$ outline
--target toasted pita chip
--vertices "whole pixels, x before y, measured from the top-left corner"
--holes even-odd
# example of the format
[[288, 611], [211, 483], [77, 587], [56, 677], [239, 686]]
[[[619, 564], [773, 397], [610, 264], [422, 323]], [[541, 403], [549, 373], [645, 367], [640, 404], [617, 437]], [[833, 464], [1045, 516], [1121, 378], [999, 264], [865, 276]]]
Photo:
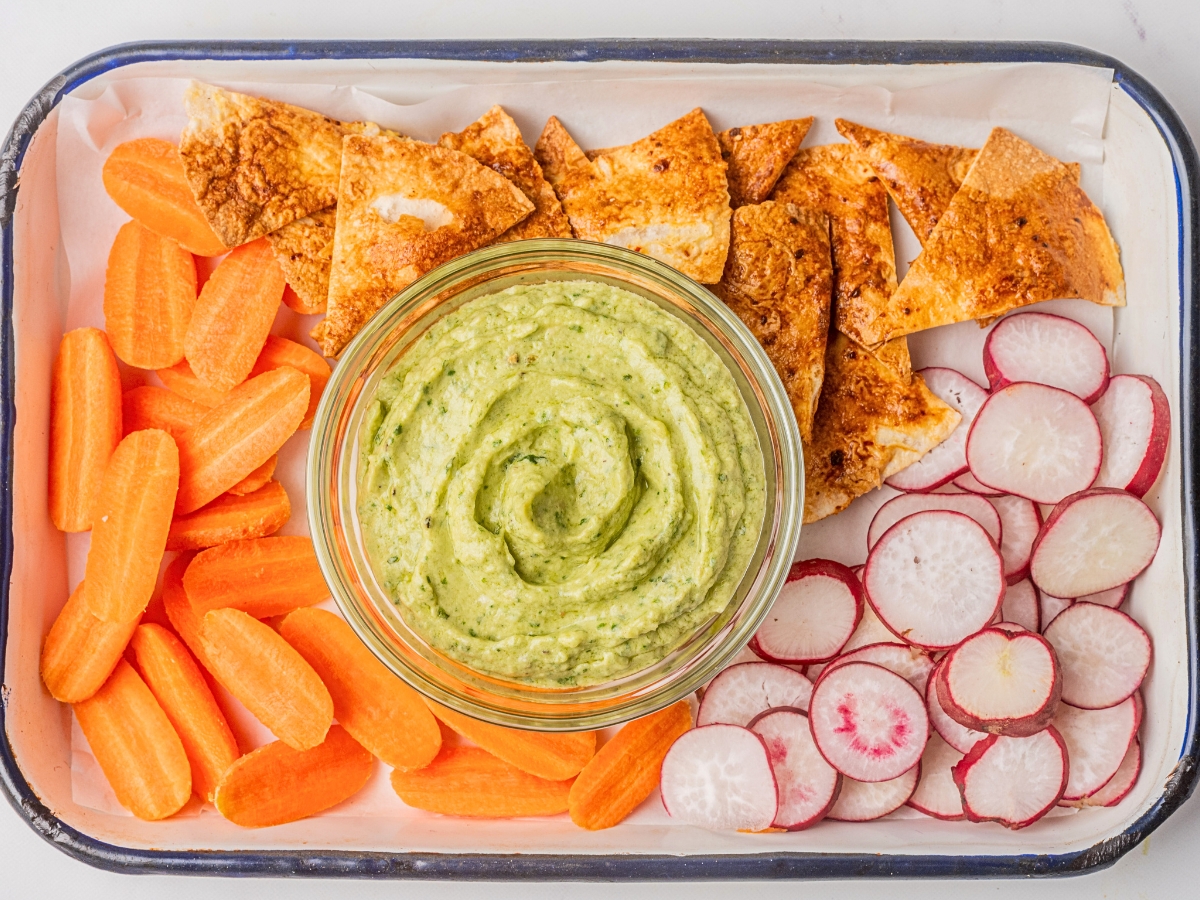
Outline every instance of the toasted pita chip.
[[845, 509], [852, 500], [879, 486], [884, 480], [917, 460], [948, 437], [961, 420], [960, 414], [929, 391], [920, 375], [899, 376], [890, 365], [836, 331], [831, 333], [826, 352], [825, 375], [810, 442], [804, 446], [805, 484], [804, 523], [816, 521]]
[[297, 312], [303, 314], [323, 313], [326, 309], [336, 216], [336, 207], [331, 207], [298, 219], [267, 236], [287, 282], [297, 297], [288, 303]]
[[363, 325], [387, 300], [439, 264], [486, 244], [534, 211], [534, 205], [512, 182], [463, 153], [435, 145], [384, 136], [349, 135], [344, 142], [327, 314], [318, 339], [326, 356], [336, 356]]
[[742, 319], [763, 346], [787, 390], [803, 441], [809, 441], [824, 371], [825, 348], [828, 335], [833, 278], [828, 218], [823, 214], [769, 201], [740, 207], [733, 213], [731, 244], [723, 278], [712, 290]]
[[885, 306], [897, 286], [895, 259], [889, 220], [887, 193], [881, 182], [859, 158], [850, 144], [832, 144], [799, 151], [785, 171], [773, 193], [773, 199], [824, 212], [830, 218], [835, 276], [834, 322], [837, 329], [862, 344], [871, 343], [861, 337]]
[[716, 134], [727, 166], [727, 177], [732, 206], [736, 208], [748, 204], [758, 204], [766, 200], [787, 165], [795, 155], [812, 124], [813, 117], [757, 125], [737, 127]]
[[563, 206], [576, 237], [631, 248], [663, 261], [704, 284], [720, 281], [729, 245], [730, 206], [723, 159], [715, 136], [704, 114], [698, 108], [647, 137], [626, 146], [607, 149], [590, 161], [556, 118], [550, 117], [534, 152]]
[[1054, 298], [1081, 298], [1106, 306], [1124, 306], [1125, 284], [1117, 247], [1103, 217], [1078, 184], [1071, 169], [1006, 130], [995, 128], [901, 285], [878, 316], [862, 330], [862, 341], [870, 345], [902, 335], [969, 319], [987, 319], [1019, 307]]
[[496, 239], [495, 243], [526, 239], [554, 237], [572, 238], [570, 225], [559, 201], [531, 150], [526, 144], [516, 123], [498, 104], [461, 132], [442, 134], [439, 145], [465, 153], [513, 182], [536, 207], [533, 213]]

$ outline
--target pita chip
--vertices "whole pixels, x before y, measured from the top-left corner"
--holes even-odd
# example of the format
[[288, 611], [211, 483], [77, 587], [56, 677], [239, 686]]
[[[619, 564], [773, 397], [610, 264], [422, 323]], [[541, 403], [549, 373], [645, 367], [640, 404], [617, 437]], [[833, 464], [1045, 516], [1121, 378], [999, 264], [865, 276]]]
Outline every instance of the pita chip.
[[697, 109], [648, 136], [627, 146], [599, 150], [590, 160], [557, 119], [551, 116], [535, 148], [535, 155], [556, 192], [577, 238], [623, 246], [659, 259], [702, 283], [713, 284], [721, 279], [729, 244], [730, 210], [725, 169], [717, 139], [702, 111]]
[[836, 331], [830, 333], [825, 362], [825, 374], [811, 439], [804, 447], [805, 483], [804, 523], [810, 523], [844, 510], [852, 500], [881, 485], [886, 478], [913, 463], [951, 434], [962, 418], [959, 413], [930, 392], [920, 375], [901, 376], [887, 363]]
[[803, 441], [811, 440], [813, 419], [823, 379], [833, 280], [828, 221], [825, 215], [770, 201], [760, 204], [742, 206], [733, 212], [731, 244], [722, 280], [712, 289], [743, 321], [766, 350], [787, 391]]
[[439, 140], [439, 145], [465, 153], [506, 178], [516, 185], [535, 206], [534, 212], [496, 239], [495, 243], [537, 238], [569, 238], [573, 236], [567, 218], [553, 189], [544, 177], [542, 170], [513, 119], [498, 105], [493, 107], [478, 120], [459, 133], [444, 133]]
[[317, 314], [326, 310], [336, 217], [336, 207], [331, 207], [300, 218], [267, 236], [287, 282], [295, 296], [285, 295], [285, 302], [299, 314]]
[[326, 317], [314, 335], [327, 356], [336, 356], [369, 318], [393, 296], [439, 264], [487, 244], [533, 212], [535, 206], [513, 183], [465, 154], [449, 148], [387, 136], [350, 135], [345, 137]]
[[1079, 186], [1075, 171], [1004, 129], [996, 127], [902, 283], [875, 319], [861, 330], [863, 342], [870, 345], [921, 330], [971, 319], [989, 319], [1025, 305], [1056, 298], [1082, 298], [1108, 307], [1125, 305], [1125, 285], [1117, 246], [1102, 215]]
[[727, 166], [727, 177], [732, 205], [735, 209], [743, 205], [761, 203], [768, 198], [778, 179], [798, 150], [813, 122], [812, 116], [802, 119], [731, 128], [716, 135]]

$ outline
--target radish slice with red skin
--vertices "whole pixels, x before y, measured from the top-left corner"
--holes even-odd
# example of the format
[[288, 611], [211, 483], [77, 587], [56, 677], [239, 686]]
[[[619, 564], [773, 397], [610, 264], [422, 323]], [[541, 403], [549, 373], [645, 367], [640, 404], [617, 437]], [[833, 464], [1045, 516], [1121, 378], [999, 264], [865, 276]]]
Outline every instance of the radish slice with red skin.
[[1060, 598], [1049, 595], [1042, 591], [1038, 591], [1039, 607], [1039, 616], [1043, 633], [1052, 621], [1062, 612], [1070, 607], [1075, 601], [1068, 598]]
[[849, 567], [830, 560], [811, 559], [795, 563], [789, 572], [786, 583], [751, 641], [751, 649], [765, 660], [781, 663], [807, 664], [827, 661], [836, 656], [857, 628], [865, 604], [861, 584]]
[[1141, 497], [1152, 487], [1161, 472], [1169, 446], [1171, 425], [1168, 399], [1158, 382], [1148, 376], [1120, 375], [1111, 379], [1105, 393], [1091, 406], [1100, 428], [1104, 445], [1104, 457], [1094, 486], [1120, 488]]
[[908, 681], [923, 696], [930, 676], [935, 664], [928, 653], [910, 645], [893, 642], [884, 642], [865, 646], [840, 656], [826, 665], [823, 672], [827, 672], [838, 666], [853, 662], [867, 662], [882, 666]]
[[805, 714], [801, 710], [786, 709], [768, 710], [756, 718], [749, 726], [762, 740], [765, 745], [777, 786], [778, 808], [772, 827], [795, 831], [807, 828], [824, 817], [837, 800], [843, 777], [826, 762], [817, 749]]
[[963, 418], [950, 436], [915, 462], [887, 479], [887, 485], [902, 491], [930, 491], [947, 483], [967, 470], [965, 443], [974, 416], [987, 398], [987, 391], [961, 373], [948, 368], [930, 367], [919, 371], [928, 389], [939, 398], [958, 411]]
[[1042, 516], [1038, 505], [1027, 499], [1010, 495], [987, 498], [999, 515], [1002, 525], [1000, 548], [1007, 582], [1011, 585], [1017, 583], [1027, 577], [1033, 544], [1042, 526]]
[[858, 781], [873, 782], [889, 781], [902, 775], [918, 763], [928, 737], [929, 719], [921, 696], [906, 680], [882, 667], [870, 663], [854, 662], [828, 670], [815, 685], [809, 709], [809, 722], [819, 750], [829, 763], [845, 775]]
[[1102, 709], [1120, 704], [1139, 688], [1149, 668], [1152, 650], [1149, 636], [1130, 616], [1118, 610], [1078, 600], [1058, 616], [1045, 630], [1045, 637], [1055, 649], [1063, 674], [1062, 701], [1073, 706], [1089, 709]]
[[761, 713], [771, 708], [784, 707], [807, 709], [813, 686], [807, 677], [789, 667], [769, 662], [747, 662], [728, 667], [712, 680], [706, 689], [697, 714], [697, 725], [726, 724], [745, 726]]
[[937, 685], [943, 666], [944, 659], [937, 663], [928, 683], [925, 698], [931, 725], [937, 734], [956, 750], [962, 753], [969, 752], [977, 742], [987, 737], [986, 733], [970, 729], [953, 719], [942, 709], [938, 695]]
[[1140, 698], [1136, 694], [1117, 706], [1096, 710], [1086, 710], [1061, 703], [1052, 726], [1060, 732], [1067, 746], [1070, 757], [1070, 775], [1063, 800], [1080, 800], [1095, 794], [1115, 775], [1140, 725]]
[[1044, 729], [1054, 717], [1062, 689], [1063, 675], [1051, 644], [1040, 635], [1027, 631], [1010, 633], [1000, 628], [987, 628], [968, 638], [950, 652], [942, 663], [937, 688], [940, 707], [953, 719], [973, 730], [1015, 737], [1025, 737]]
[[913, 493], [899, 495], [886, 502], [875, 514], [868, 529], [867, 548], [869, 552], [886, 531], [895, 524], [910, 515], [925, 510], [948, 510], [961, 513], [973, 519], [982, 526], [997, 545], [1002, 543], [1002, 522], [998, 511], [985, 498], [971, 494], [927, 494]]
[[1132, 790], [1136, 783], [1141, 770], [1142, 760], [1140, 740], [1135, 737], [1114, 776], [1099, 790], [1090, 796], [1079, 800], [1059, 802], [1061, 806], [1068, 806], [1080, 808], [1093, 807], [1112, 807], [1120, 803]]
[[1130, 582], [1154, 560], [1161, 537], [1161, 526], [1152, 511], [1138, 498], [1127, 492], [1109, 488], [1094, 488], [1065, 497], [1052, 511], [1034, 544], [1030, 570], [1032, 580], [1043, 591], [1055, 597], [1078, 597], [1111, 589]]
[[921, 766], [919, 761], [911, 770], [890, 781], [867, 783], [843, 777], [841, 790], [837, 800], [827, 814], [827, 818], [838, 821], [863, 822], [881, 818], [899, 809], [911, 798], [920, 780]]
[[884, 624], [903, 641], [931, 650], [947, 649], [987, 625], [998, 610], [1006, 587], [999, 550], [982, 526], [965, 515], [953, 511], [933, 510], [915, 513], [894, 525], [881, 537], [869, 555], [863, 581], [868, 601]]
[[1015, 830], [1031, 825], [1052, 809], [1062, 798], [1068, 782], [1068, 751], [1062, 736], [1051, 726], [1033, 735], [1025, 737], [990, 736], [977, 743], [952, 769], [955, 783], [959, 786], [966, 818], [973, 822], [993, 821]]
[[694, 728], [680, 736], [669, 749], [662, 763], [660, 775], [660, 794], [668, 815], [685, 823], [714, 830], [760, 831], [771, 826], [777, 811], [777, 789], [766, 747], [758, 735], [740, 726], [719, 724]]
[[1075, 598], [1079, 602], [1088, 602], [1114, 609], [1120, 608], [1128, 597], [1132, 582], [1104, 591]]
[[1015, 382], [1034, 382], [1070, 391], [1087, 403], [1092, 403], [1104, 392], [1109, 380], [1109, 365], [1105, 349], [1086, 326], [1067, 318], [1045, 313], [1027, 312], [1005, 317], [996, 324], [985, 341], [983, 353], [984, 370], [993, 392]]
[[[896, 637], [879, 619], [869, 603], [864, 606], [863, 615], [858, 627], [842, 650], [839, 660], [862, 648], [876, 644], [895, 643]], [[806, 675], [815, 683], [829, 663], [811, 665], [806, 671]]]
[[936, 732], [931, 734], [920, 763], [921, 775], [917, 788], [909, 799], [907, 805], [931, 817], [946, 820], [959, 820], [964, 818], [961, 795], [953, 778], [952, 768], [963, 758], [964, 754], [947, 743]]
[[1011, 637], [1020, 633], [1024, 633], [1030, 631], [1025, 626], [1012, 622], [999, 621], [989, 627], [1003, 631]]
[[953, 482], [954, 486], [966, 492], [991, 498], [996, 497], [1005, 496], [1005, 492], [1001, 490], [995, 489], [981, 483], [969, 471], [956, 477]]
[[1039, 384], [1019, 381], [991, 394], [977, 415], [967, 440], [967, 457], [972, 475], [981, 483], [997, 490], [1050, 505], [1091, 486], [1100, 468], [1102, 453], [1101, 433], [1095, 418], [1086, 403], [1067, 391]]
[[1032, 582], [1026, 579], [1011, 585], [1007, 588], [1001, 605], [1002, 622], [1021, 624], [1027, 631], [1040, 632], [1040, 606], [1038, 593]]

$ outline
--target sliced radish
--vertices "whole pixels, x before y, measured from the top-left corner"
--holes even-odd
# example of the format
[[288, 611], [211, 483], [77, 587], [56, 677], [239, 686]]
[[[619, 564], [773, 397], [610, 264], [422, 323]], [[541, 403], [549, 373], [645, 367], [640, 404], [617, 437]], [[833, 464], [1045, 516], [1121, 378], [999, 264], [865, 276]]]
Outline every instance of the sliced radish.
[[896, 496], [884, 504], [876, 513], [868, 529], [867, 548], [869, 552], [886, 531], [899, 521], [917, 512], [928, 510], [948, 510], [961, 513], [973, 519], [982, 526], [998, 546], [1002, 540], [1002, 527], [1001, 518], [995, 507], [982, 497], [968, 493], [950, 494], [927, 494], [913, 493]]
[[807, 709], [812, 691], [812, 682], [802, 674], [786, 666], [767, 662], [748, 662], [732, 666], [724, 670], [710, 682], [704, 693], [697, 716], [697, 725], [726, 724], [745, 726], [759, 714], [771, 708], [784, 707]]
[[838, 821], [859, 822], [869, 821], [888, 815], [903, 806], [912, 796], [920, 779], [921, 766], [919, 762], [914, 767], [896, 778], [887, 781], [867, 783], [844, 778], [837, 800], [827, 814], [827, 818]]
[[1027, 577], [1032, 546], [1042, 526], [1042, 516], [1037, 504], [1024, 498], [1008, 495], [988, 498], [998, 513], [1002, 524], [1001, 554], [1004, 561], [1005, 577], [1009, 584], [1014, 584]]
[[998, 628], [988, 628], [968, 638], [950, 652], [941, 665], [937, 688], [940, 705], [947, 715], [972, 730], [1017, 737], [1025, 737], [1042, 730], [1054, 717], [1064, 678], [1050, 643], [1040, 635], [1027, 631], [1010, 633]]
[[751, 642], [752, 650], [764, 659], [781, 663], [806, 664], [826, 661], [836, 656], [857, 628], [865, 604], [860, 581], [848, 567], [830, 560], [810, 559], [793, 564], [783, 588]]
[[1102, 709], [1120, 704], [1138, 689], [1148, 670], [1151, 659], [1151, 641], [1146, 632], [1129, 616], [1118, 610], [1083, 601], [1078, 601], [1055, 618], [1045, 631], [1045, 638], [1054, 648], [1063, 672], [1062, 701], [1073, 706], [1089, 709]]
[[1011, 636], [1030, 631], [1026, 627], [1018, 623], [1001, 621], [988, 627], [1000, 630]]
[[765, 744], [757, 734], [738, 726], [719, 724], [692, 729], [678, 738], [663, 759], [660, 776], [660, 792], [667, 814], [688, 824], [715, 830], [735, 830], [759, 831], [771, 826], [777, 811], [777, 788]]
[[1068, 496], [1054, 508], [1035, 543], [1030, 568], [1032, 579], [1039, 588], [1055, 597], [1078, 597], [1111, 589], [1131, 581], [1151, 563], [1157, 551], [1162, 530], [1152, 511], [1138, 498], [1126, 492], [1109, 488], [1096, 488]]
[[764, 742], [777, 785], [778, 808], [772, 827], [801, 831], [823, 818], [837, 799], [843, 777], [826, 762], [817, 749], [805, 714], [799, 710], [779, 709], [762, 713], [749, 726]]
[[882, 666], [908, 681], [923, 696], [935, 663], [927, 652], [906, 644], [892, 641], [868, 645], [845, 654], [832, 661], [823, 670], [827, 672], [838, 666], [853, 662], [867, 662]]
[[1141, 742], [1135, 737], [1130, 746], [1116, 773], [1103, 787], [1090, 796], [1080, 800], [1060, 802], [1060, 805], [1080, 807], [1112, 807], [1121, 802], [1133, 789], [1140, 773], [1142, 763]]
[[1089, 404], [1100, 397], [1109, 381], [1109, 364], [1104, 347], [1084, 325], [1063, 317], [1039, 312], [1028, 312], [1002, 318], [994, 327], [985, 341], [983, 355], [984, 369], [993, 392], [1015, 382], [1035, 382], [1069, 391]]
[[1019, 381], [992, 394], [977, 415], [967, 441], [967, 456], [972, 475], [985, 485], [1041, 503], [1057, 503], [1065, 497], [1091, 486], [1100, 467], [1102, 448], [1100, 430], [1087, 404], [1070, 392], [1044, 385]]
[[1104, 454], [1096, 486], [1120, 488], [1141, 497], [1151, 488], [1161, 472], [1170, 442], [1170, 410], [1167, 398], [1158, 382], [1148, 376], [1120, 375], [1111, 379], [1107, 389], [1092, 407], [1103, 437]]
[[826, 671], [814, 689], [809, 711], [810, 725], [819, 750], [829, 763], [845, 775], [858, 781], [879, 782], [897, 778], [918, 763], [929, 733], [929, 719], [922, 698], [906, 680], [882, 667], [870, 663], [854, 662]]
[[1032, 582], [1026, 579], [1008, 586], [1001, 605], [1002, 621], [1022, 625], [1027, 631], [1040, 632], [1040, 607], [1038, 593]]
[[912, 514], [891, 527], [876, 543], [868, 558], [864, 580], [868, 600], [883, 623], [901, 639], [927, 649], [946, 649], [988, 624], [999, 607], [1005, 588], [1002, 560], [995, 543], [980, 524], [959, 512], [932, 510]]
[[1128, 597], [1132, 582], [1104, 591], [1075, 598], [1080, 602], [1087, 602], [1115, 609], [1120, 608]]
[[953, 768], [965, 755], [944, 741], [937, 733], [932, 733], [929, 739], [920, 764], [921, 776], [916, 789], [907, 802], [909, 806], [927, 815], [940, 819], [955, 820], [964, 818], [961, 795], [953, 777]]
[[987, 398], [987, 392], [973, 381], [955, 370], [936, 366], [918, 371], [930, 391], [959, 412], [963, 418], [950, 436], [915, 462], [889, 478], [886, 484], [901, 491], [928, 491], [940, 487], [967, 470], [965, 451], [966, 438], [975, 415]]
[[1080, 800], [1095, 794], [1115, 775], [1140, 725], [1140, 698], [1136, 694], [1117, 706], [1096, 710], [1087, 710], [1060, 703], [1053, 725], [1061, 734], [1067, 746], [1070, 758], [1070, 775], [1063, 800]]
[[[868, 603], [864, 608], [862, 618], [856, 630], [842, 650], [843, 655], [847, 654], [862, 647], [877, 643], [894, 642], [895, 636], [879, 619], [872, 607]], [[814, 679], [820, 675], [819, 671], [811, 673]]]
[[968, 728], [949, 716], [941, 706], [938, 694], [937, 684], [940, 679], [944, 661], [937, 663], [928, 683], [925, 698], [931, 725], [938, 735], [955, 749], [962, 753], [969, 752], [977, 742], [987, 737], [986, 733]]
[[1005, 492], [985, 485], [977, 479], [969, 471], [956, 477], [953, 482], [954, 486], [966, 492], [988, 497], [996, 497], [1005, 496]]
[[1043, 632], [1060, 613], [1071, 606], [1075, 601], [1071, 599], [1055, 597], [1038, 590], [1039, 608], [1039, 616]]
[[1025, 737], [989, 736], [975, 745], [952, 770], [954, 779], [960, 790], [966, 819], [975, 822], [995, 821], [1013, 830], [1031, 825], [1054, 807], [1063, 796], [1068, 782], [1068, 751], [1062, 736], [1051, 726], [1033, 735]]

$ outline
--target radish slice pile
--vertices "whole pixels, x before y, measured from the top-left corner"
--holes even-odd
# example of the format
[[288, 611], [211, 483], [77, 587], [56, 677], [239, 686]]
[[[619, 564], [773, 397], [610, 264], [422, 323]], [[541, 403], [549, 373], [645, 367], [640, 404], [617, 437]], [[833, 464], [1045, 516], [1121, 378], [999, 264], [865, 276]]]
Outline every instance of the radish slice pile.
[[962, 419], [951, 435], [916, 462], [890, 477], [886, 483], [901, 491], [929, 491], [941, 486], [967, 471], [965, 448], [968, 433], [977, 412], [987, 398], [987, 392], [964, 375], [952, 369], [934, 367], [924, 369], [919, 372], [929, 390], [960, 413]]
[[1092, 403], [1104, 392], [1109, 380], [1109, 363], [1103, 346], [1084, 325], [1063, 317], [1042, 313], [1027, 312], [1002, 318], [987, 336], [983, 352], [984, 369], [993, 392], [1015, 382], [1033, 382], [1062, 389], [1076, 395], [1086, 403]]
[[864, 600], [860, 581], [848, 567], [832, 561], [815, 559], [796, 563], [790, 571], [786, 582], [767, 617], [752, 640], [751, 649], [761, 657], [772, 662], [807, 664], [827, 661], [837, 655], [853, 634], [862, 616]]

